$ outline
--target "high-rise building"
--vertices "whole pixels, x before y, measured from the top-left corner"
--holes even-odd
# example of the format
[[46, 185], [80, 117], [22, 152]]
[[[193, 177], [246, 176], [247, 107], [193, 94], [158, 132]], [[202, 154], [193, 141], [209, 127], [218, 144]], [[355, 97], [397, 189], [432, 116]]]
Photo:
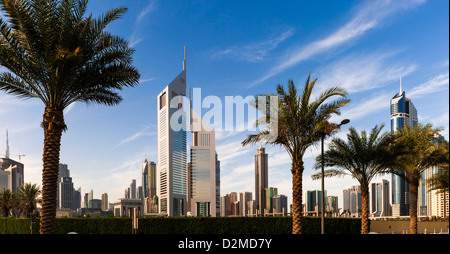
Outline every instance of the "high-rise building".
[[158, 213], [157, 206], [158, 208], [157, 188], [156, 183], [157, 185], [156, 165], [153, 161], [148, 161], [145, 158], [142, 168], [142, 181], [144, 200], [144, 213]]
[[252, 193], [250, 192], [242, 192], [238, 195], [240, 195], [240, 215], [243, 216], [247, 216], [249, 213], [248, 201], [252, 201]]
[[230, 192], [225, 195], [226, 196], [221, 197], [221, 216], [226, 217], [224, 216], [236, 215], [239, 211], [236, 212], [234, 209], [236, 208], [235, 203], [237, 200], [238, 202], [238, 194], [235, 192]]
[[263, 215], [266, 207], [266, 193], [265, 189], [269, 187], [268, 184], [268, 154], [265, 153], [265, 148], [261, 146], [257, 150], [257, 154], [255, 154], [255, 197], [256, 205], [255, 209], [257, 210], [259, 214]]
[[349, 213], [351, 217], [358, 217], [361, 215], [362, 211], [362, 207], [361, 190], [360, 186], [350, 186], [352, 187], [348, 187], [343, 190], [343, 206], [344, 212], [345, 212]]
[[[215, 149], [215, 131], [205, 122], [204, 122], [200, 115], [191, 108], [190, 111], [192, 139], [193, 144], [190, 148], [190, 162], [188, 180], [189, 184], [188, 197], [190, 205], [189, 209], [192, 215], [196, 216], [198, 215], [215, 217], [217, 214], [217, 180], [216, 176], [217, 170], [217, 155]], [[194, 123], [201, 123], [197, 126], [194, 126]]]
[[75, 190], [74, 188], [73, 206], [74, 204], [73, 210], [78, 210], [76, 209], [81, 208], [81, 189], [79, 186], [79, 188]]
[[[405, 93], [402, 89], [402, 82], [400, 77], [400, 88], [399, 92], [391, 99], [390, 104], [391, 131], [394, 132], [405, 127], [406, 125], [413, 128], [418, 122], [417, 111], [412, 102], [409, 98], [407, 98]], [[405, 178], [401, 175], [392, 174], [392, 216], [404, 216], [409, 215], [410, 201], [410, 191], [409, 186]]]
[[369, 198], [370, 214], [374, 217], [387, 216], [391, 216], [391, 207], [389, 197], [389, 182], [383, 178], [379, 180], [375, 180], [370, 183], [369, 190]]
[[277, 214], [282, 214], [284, 215], [288, 213], [288, 207], [287, 200], [287, 196], [283, 195], [284, 194], [280, 194], [275, 196], [272, 198], [273, 207], [273, 209], [272, 213]]
[[220, 162], [218, 159], [217, 152], [215, 156], [216, 168], [216, 174], [215, 172], [216, 180], [215, 178], [216, 184], [215, 183], [216, 188], [216, 216], [220, 216], [220, 210], [221, 212], [220, 205], [220, 168]]
[[338, 197], [336, 196], [327, 196], [326, 203], [326, 212], [337, 213], [339, 212], [338, 203]]
[[109, 209], [108, 195], [107, 193], [103, 193], [101, 199], [101, 210], [104, 211], [108, 211]]
[[183, 70], [175, 79], [158, 94], [157, 99], [157, 109], [158, 113], [157, 117], [158, 127], [158, 160], [160, 188], [159, 207], [159, 212], [171, 216], [179, 216], [186, 215], [187, 201], [186, 202], [187, 195], [186, 134], [186, 115], [183, 109], [183, 99], [186, 95], [186, 47], [185, 50], [185, 57], [183, 63]]
[[[313, 190], [311, 191], [307, 191], [306, 195], [306, 199], [305, 203], [306, 207], [305, 212], [321, 212], [322, 202], [322, 197], [321, 199], [322, 191], [318, 190]], [[327, 197], [326, 189], [325, 192], [325, 201]]]
[[274, 187], [267, 187], [269, 188], [265, 188], [265, 194], [266, 202], [265, 213], [271, 213], [273, 212], [273, 208], [272, 199], [274, 196], [278, 195], [278, 189]]
[[23, 155], [19, 155], [19, 162], [16, 161], [10, 158], [9, 141], [8, 134], [8, 130], [6, 131], [5, 154], [5, 158], [0, 158], [0, 188], [6, 188], [10, 189], [14, 193], [18, 193], [19, 189], [24, 183], [24, 165], [20, 161], [20, 157]]
[[72, 178], [68, 176], [63, 176], [65, 177], [61, 177], [60, 181], [58, 183], [58, 200], [59, 208], [64, 208], [74, 210], [74, 205], [73, 201], [74, 195], [74, 189], [72, 181]]

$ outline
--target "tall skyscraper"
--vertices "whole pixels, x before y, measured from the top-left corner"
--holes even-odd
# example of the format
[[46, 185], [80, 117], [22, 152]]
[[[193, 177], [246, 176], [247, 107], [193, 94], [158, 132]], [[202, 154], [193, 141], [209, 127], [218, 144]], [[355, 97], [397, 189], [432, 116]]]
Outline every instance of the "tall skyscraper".
[[[190, 159], [191, 159], [188, 179], [189, 177], [189, 195], [190, 211], [192, 215], [196, 216], [198, 215], [215, 217], [217, 214], [217, 181], [216, 177], [217, 169], [217, 155], [215, 149], [215, 131], [205, 122], [204, 122], [200, 115], [191, 108], [190, 110], [192, 139], [193, 143], [190, 149]], [[194, 129], [193, 123], [201, 123], [198, 129]]]
[[158, 123], [158, 159], [160, 178], [159, 176], [160, 186], [159, 211], [170, 216], [179, 216], [186, 215], [187, 201], [186, 203], [187, 193], [186, 152], [186, 115], [183, 109], [183, 99], [186, 94], [186, 47], [185, 50], [185, 57], [183, 63], [183, 71], [167, 86], [163, 90], [157, 97]]
[[272, 198], [273, 206], [273, 213], [282, 213], [283, 215], [288, 213], [288, 207], [287, 200], [287, 196], [283, 195], [284, 194], [280, 194], [278, 195], [277, 195]]
[[10, 158], [9, 145], [8, 130], [6, 131], [5, 154], [5, 158], [0, 158], [0, 185], [4, 187], [1, 188], [6, 188], [10, 189], [14, 193], [18, 193], [19, 189], [24, 183], [24, 165], [20, 161], [18, 162]]
[[156, 183], [157, 185], [156, 165], [153, 161], [148, 161], [145, 158], [142, 168], [142, 181], [144, 200], [144, 213], [158, 213], [157, 206], [158, 208], [157, 188]]
[[[407, 125], [413, 128], [418, 122], [417, 111], [410, 99], [406, 97], [405, 93], [402, 89], [402, 82], [400, 77], [400, 89], [398, 94], [397, 94], [391, 99], [390, 104], [391, 131], [394, 132], [405, 127]], [[404, 216], [409, 215], [410, 201], [410, 191], [409, 186], [406, 180], [403, 176], [396, 175], [392, 174], [392, 216]]]
[[257, 209], [259, 214], [263, 215], [266, 207], [266, 188], [268, 188], [268, 154], [265, 153], [265, 148], [261, 146], [257, 150], [257, 154], [255, 154], [255, 197], [256, 205], [255, 209]]
[[107, 193], [103, 193], [101, 197], [101, 210], [104, 211], [108, 211], [109, 209], [108, 195]]
[[370, 194], [369, 198], [370, 214], [375, 217], [386, 216], [391, 216], [391, 207], [389, 197], [389, 181], [382, 179], [380, 180], [375, 180], [370, 183], [369, 190]]
[[361, 191], [360, 186], [353, 186], [345, 188], [344, 187], [343, 194], [343, 207], [344, 211], [349, 212], [352, 218], [353, 217], [358, 217], [361, 215], [362, 211], [362, 206]]
[[74, 189], [72, 181], [72, 178], [68, 176], [63, 176], [65, 177], [61, 177], [60, 181], [58, 183], [58, 208], [74, 209], [74, 205], [73, 201], [74, 195]]

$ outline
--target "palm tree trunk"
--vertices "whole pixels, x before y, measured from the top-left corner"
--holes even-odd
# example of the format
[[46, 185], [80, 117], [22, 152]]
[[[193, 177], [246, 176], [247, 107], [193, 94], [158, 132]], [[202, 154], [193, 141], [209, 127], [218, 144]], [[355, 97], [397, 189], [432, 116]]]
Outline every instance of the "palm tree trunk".
[[417, 228], [418, 230], [418, 220], [417, 216], [418, 212], [417, 210], [418, 200], [418, 194], [419, 178], [415, 177], [412, 175], [410, 179], [410, 184], [409, 182], [410, 188], [410, 195], [411, 199], [410, 212], [410, 234], [416, 234], [418, 233]]
[[301, 234], [302, 232], [302, 219], [303, 215], [302, 196], [302, 180], [303, 166], [303, 162], [301, 161], [299, 162], [293, 162], [292, 165], [293, 183], [292, 189], [293, 187], [293, 223], [292, 234]]
[[42, 206], [41, 215], [40, 234], [51, 234], [55, 233], [56, 225], [56, 214], [57, 184], [57, 180], [59, 169], [60, 144], [62, 133], [66, 127], [64, 122], [63, 111], [64, 110], [50, 107], [46, 107], [44, 113], [42, 126], [44, 130], [43, 168], [42, 179]]
[[369, 189], [368, 185], [364, 184], [361, 184], [361, 193], [362, 207], [361, 226], [361, 234], [368, 234], [370, 229], [369, 228], [370, 224], [369, 223]]

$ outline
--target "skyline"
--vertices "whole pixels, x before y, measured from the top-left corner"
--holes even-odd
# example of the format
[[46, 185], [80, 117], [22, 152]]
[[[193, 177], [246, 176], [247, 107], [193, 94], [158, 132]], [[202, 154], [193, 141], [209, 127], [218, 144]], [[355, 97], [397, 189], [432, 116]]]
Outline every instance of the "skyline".
[[[216, 3], [198, 3], [166, 1], [134, 1], [130, 3], [122, 0], [108, 1], [98, 0], [90, 2], [88, 12], [95, 16], [119, 4], [130, 8], [125, 16], [107, 29], [126, 38], [135, 48], [134, 61], [141, 73], [141, 85], [123, 91], [124, 102], [114, 107], [73, 104], [64, 112], [68, 129], [62, 136], [60, 163], [68, 164], [76, 188], [81, 187], [83, 194], [93, 189], [97, 196], [107, 192], [111, 201], [123, 197], [123, 191], [132, 179], [140, 179], [142, 162], [146, 159], [157, 163], [157, 115], [156, 96], [182, 70], [183, 48], [187, 44], [188, 68], [187, 87], [202, 89], [202, 96], [214, 95], [222, 99], [226, 96], [253, 96], [263, 93], [274, 92], [277, 84], [287, 85], [287, 80], [292, 78], [300, 90], [310, 71], [312, 78], [318, 78], [316, 94], [330, 85], [339, 85], [347, 89], [351, 103], [343, 108], [341, 116], [336, 121], [346, 118], [352, 120], [337, 136], [344, 138], [350, 125], [359, 130], [369, 130], [377, 124], [385, 124], [384, 131], [389, 131], [389, 100], [398, 92], [401, 76], [403, 89], [417, 108], [419, 123], [431, 122], [446, 129], [441, 134], [448, 140], [449, 121], [448, 72], [448, 1], [387, 1], [303, 2], [273, 5], [266, 2], [257, 8], [250, 2], [236, 4]], [[0, 133], [9, 132], [10, 157], [16, 161], [19, 154], [26, 154], [21, 160], [25, 165], [25, 182], [41, 184], [43, 132], [40, 126], [44, 106], [37, 100], [21, 100], [0, 92]], [[216, 132], [216, 149], [221, 165], [221, 197], [229, 192], [253, 191], [254, 187], [254, 156], [258, 146], [241, 147], [240, 143], [249, 132], [222, 132]], [[288, 196], [288, 204], [292, 202], [290, 163], [288, 155], [282, 148], [264, 145], [269, 156], [269, 187], [279, 187], [279, 192]], [[321, 151], [319, 146], [306, 154], [303, 190], [320, 189], [320, 181], [311, 181], [313, 158]], [[343, 187], [357, 185], [357, 181], [347, 178], [331, 178], [325, 180], [325, 188], [329, 195], [342, 196]], [[0, 144], [5, 144], [5, 135], [1, 133]], [[192, 143], [191, 136], [187, 135], [187, 147]], [[5, 149], [0, 146], [0, 157]]]

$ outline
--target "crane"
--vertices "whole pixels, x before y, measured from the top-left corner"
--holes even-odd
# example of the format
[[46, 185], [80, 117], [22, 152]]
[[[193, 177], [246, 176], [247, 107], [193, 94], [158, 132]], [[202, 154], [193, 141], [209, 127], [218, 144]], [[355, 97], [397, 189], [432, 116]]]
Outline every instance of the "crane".
[[16, 155], [20, 158], [19, 159], [20, 164], [21, 162], [22, 157], [27, 156], [24, 154], [20, 154]]

